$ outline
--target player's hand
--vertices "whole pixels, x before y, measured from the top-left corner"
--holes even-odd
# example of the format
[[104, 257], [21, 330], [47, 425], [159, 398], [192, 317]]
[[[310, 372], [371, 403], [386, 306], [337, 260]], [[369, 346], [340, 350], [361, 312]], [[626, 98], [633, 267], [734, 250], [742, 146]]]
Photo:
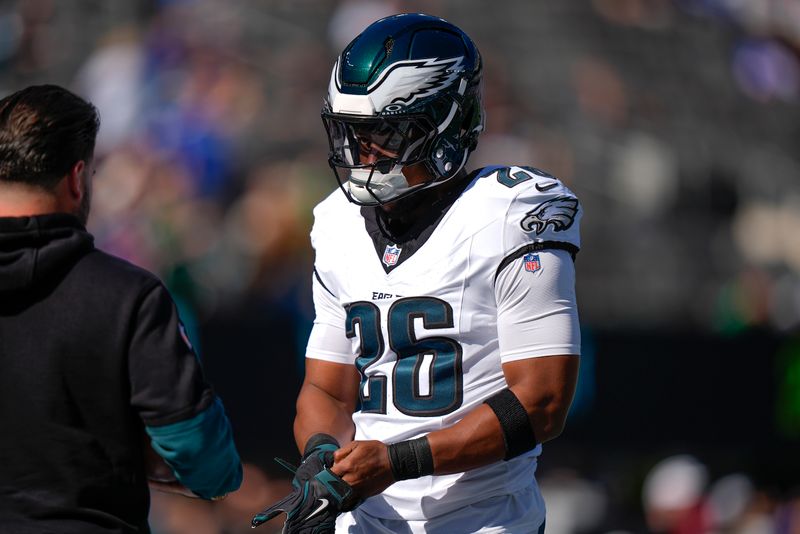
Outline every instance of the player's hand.
[[282, 513], [286, 514], [287, 518], [282, 530], [282, 534], [334, 534], [336, 518], [341, 512], [351, 510], [361, 503], [349, 485], [329, 470], [325, 469], [308, 480], [299, 484], [291, 494], [254, 516], [250, 524], [254, 528]]
[[331, 470], [349, 484], [355, 493], [362, 499], [379, 494], [395, 481], [390, 466], [387, 446], [379, 441], [354, 441], [334, 452], [334, 464]]
[[294, 474], [293, 484], [295, 488], [312, 478], [323, 470], [333, 465], [333, 454], [339, 447], [338, 442], [332, 437], [328, 435], [319, 433], [312, 436], [308, 439], [300, 465], [296, 470]]

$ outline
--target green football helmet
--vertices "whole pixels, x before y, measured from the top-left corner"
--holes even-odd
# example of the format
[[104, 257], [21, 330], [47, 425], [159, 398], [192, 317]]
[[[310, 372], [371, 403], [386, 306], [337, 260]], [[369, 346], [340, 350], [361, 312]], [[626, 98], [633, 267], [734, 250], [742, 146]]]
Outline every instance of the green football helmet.
[[[346, 47], [334, 65], [322, 114], [330, 145], [329, 162], [340, 186], [351, 202], [362, 205], [380, 205], [440, 184], [455, 177], [464, 166], [484, 126], [484, 114], [481, 99], [481, 57], [472, 40], [456, 26], [440, 18], [422, 14], [400, 14], [381, 19], [371, 24]], [[432, 178], [424, 183], [410, 186], [402, 171], [404, 166], [423, 164]]]

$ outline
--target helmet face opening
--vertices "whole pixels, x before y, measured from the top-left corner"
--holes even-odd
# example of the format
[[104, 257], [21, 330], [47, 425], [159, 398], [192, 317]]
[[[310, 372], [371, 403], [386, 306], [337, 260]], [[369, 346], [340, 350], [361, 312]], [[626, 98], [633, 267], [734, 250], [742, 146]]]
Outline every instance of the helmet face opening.
[[350, 168], [375, 167], [379, 172], [386, 173], [395, 165], [406, 166], [422, 161], [427, 155], [435, 129], [425, 115], [407, 115], [396, 117], [363, 117], [335, 114], [323, 112], [323, 119], [328, 135], [331, 163], [339, 167]]

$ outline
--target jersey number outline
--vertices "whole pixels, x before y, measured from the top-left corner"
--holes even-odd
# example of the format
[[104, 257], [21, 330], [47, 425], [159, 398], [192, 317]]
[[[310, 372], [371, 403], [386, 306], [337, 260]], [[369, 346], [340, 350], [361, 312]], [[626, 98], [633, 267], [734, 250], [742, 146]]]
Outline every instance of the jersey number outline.
[[554, 179], [554, 176], [537, 168], [528, 166], [521, 166], [519, 170], [511, 173], [509, 168], [505, 167], [498, 170], [496, 179], [501, 184], [509, 188], [513, 188], [515, 186], [532, 179], [536, 176]]
[[[445, 301], [432, 297], [404, 297], [393, 303], [388, 311], [388, 345], [397, 356], [392, 372], [393, 405], [403, 414], [419, 417], [441, 416], [453, 412], [461, 406], [463, 399], [462, 346], [456, 341], [448, 337], [434, 336], [417, 339], [414, 326], [416, 318], [421, 318], [425, 330], [452, 328], [454, 324], [452, 307]], [[380, 309], [372, 302], [358, 301], [345, 306], [346, 314], [346, 335], [349, 339], [357, 336], [355, 324], [360, 326], [360, 345], [355, 364], [361, 376], [360, 393], [360, 412], [385, 414], [387, 406], [387, 376], [376, 372], [369, 374], [369, 368], [379, 360], [384, 351], [385, 343], [381, 327]], [[427, 371], [427, 394], [420, 389], [423, 370]]]

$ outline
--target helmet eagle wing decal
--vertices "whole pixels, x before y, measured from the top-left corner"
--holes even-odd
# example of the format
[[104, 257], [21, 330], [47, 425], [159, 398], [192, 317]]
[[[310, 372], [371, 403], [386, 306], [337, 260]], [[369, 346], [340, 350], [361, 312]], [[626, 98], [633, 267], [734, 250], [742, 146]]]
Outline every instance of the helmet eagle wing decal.
[[438, 59], [434, 58], [420, 60], [398, 61], [367, 88], [375, 110], [383, 110], [388, 105], [398, 105], [398, 110], [413, 103], [417, 100], [433, 95], [455, 82], [459, 77], [462, 71], [463, 57], [445, 59]]

